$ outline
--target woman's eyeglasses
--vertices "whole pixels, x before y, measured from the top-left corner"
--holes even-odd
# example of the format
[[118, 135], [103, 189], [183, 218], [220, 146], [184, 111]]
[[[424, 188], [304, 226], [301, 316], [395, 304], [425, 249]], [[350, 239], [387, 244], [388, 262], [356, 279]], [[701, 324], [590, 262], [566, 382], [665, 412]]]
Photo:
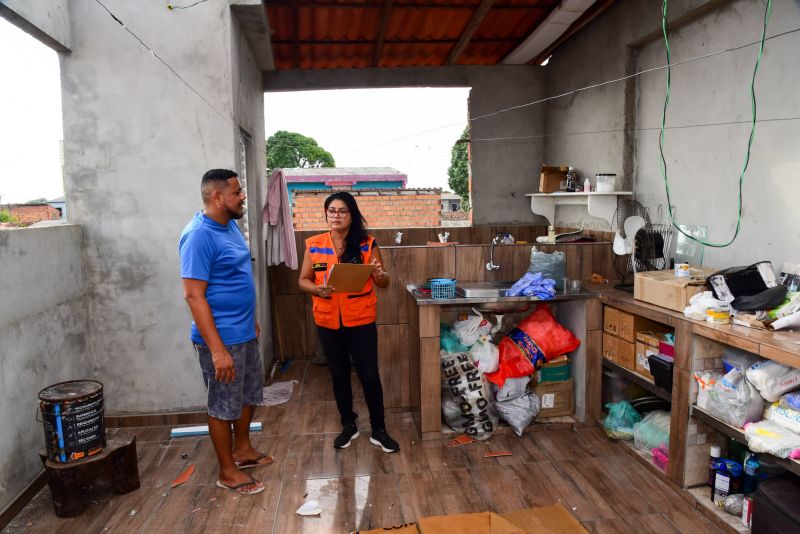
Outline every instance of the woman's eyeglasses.
[[349, 209], [345, 208], [337, 209], [339, 210], [332, 208], [326, 210], [327, 215], [330, 217], [336, 217], [343, 218], [347, 216], [349, 212]]

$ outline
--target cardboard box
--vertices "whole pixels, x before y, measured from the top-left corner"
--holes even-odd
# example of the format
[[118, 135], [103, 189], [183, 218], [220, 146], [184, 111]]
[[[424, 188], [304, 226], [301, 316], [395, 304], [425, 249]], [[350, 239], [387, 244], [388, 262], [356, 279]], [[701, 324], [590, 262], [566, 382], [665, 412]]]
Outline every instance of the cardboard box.
[[634, 372], [636, 363], [635, 344], [618, 338], [616, 341], [615, 346], [614, 362]]
[[650, 372], [648, 357], [653, 349], [638, 340], [636, 346], [636, 358], [635, 371], [640, 374], [653, 380], [652, 374]]
[[616, 352], [616, 346], [617, 338], [613, 336], [606, 332], [603, 332], [603, 342], [602, 353], [604, 358], [614, 362], [614, 355]]
[[691, 297], [698, 293], [707, 290], [704, 284], [707, 277], [718, 270], [714, 269], [692, 266], [689, 271], [698, 275], [691, 278], [683, 278], [675, 277], [673, 270], [637, 272], [634, 279], [634, 298], [640, 300], [679, 312], [683, 312]]
[[549, 382], [536, 384], [534, 391], [541, 401], [541, 409], [536, 419], [573, 415], [574, 411], [574, 384], [573, 379], [560, 382]]
[[542, 165], [541, 170], [539, 186], [539, 193], [550, 193], [560, 191], [560, 182], [565, 181], [568, 170], [568, 166], [559, 166], [557, 167]]
[[604, 331], [617, 337], [629, 343], [635, 343], [636, 339], [636, 333], [642, 331], [649, 331], [658, 332], [667, 331], [667, 327], [649, 319], [631, 314], [605, 305], [604, 310]]

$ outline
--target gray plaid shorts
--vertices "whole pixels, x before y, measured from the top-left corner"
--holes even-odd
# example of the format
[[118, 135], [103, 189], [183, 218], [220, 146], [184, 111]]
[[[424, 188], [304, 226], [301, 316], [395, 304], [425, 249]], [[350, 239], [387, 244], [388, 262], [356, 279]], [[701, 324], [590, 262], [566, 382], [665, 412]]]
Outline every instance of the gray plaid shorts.
[[236, 420], [240, 418], [243, 406], [260, 404], [263, 399], [264, 376], [260, 352], [257, 341], [254, 339], [248, 342], [225, 346], [234, 361], [236, 378], [234, 382], [226, 384], [219, 382], [215, 379], [215, 371], [210, 350], [203, 344], [194, 343], [198, 357], [204, 381], [208, 391], [208, 414], [212, 417], [223, 420]]

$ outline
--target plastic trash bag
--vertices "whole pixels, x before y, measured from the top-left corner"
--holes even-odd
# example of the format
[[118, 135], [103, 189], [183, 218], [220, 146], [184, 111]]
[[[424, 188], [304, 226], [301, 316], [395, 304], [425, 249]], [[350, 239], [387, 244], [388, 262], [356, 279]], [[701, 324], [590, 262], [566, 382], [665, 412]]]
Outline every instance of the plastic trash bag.
[[731, 368], [736, 368], [743, 372], [746, 372], [748, 368], [759, 361], [758, 356], [738, 348], [732, 347], [725, 347], [722, 359], [726, 374]]
[[566, 275], [566, 253], [559, 251], [548, 253], [538, 251], [536, 247], [532, 247], [531, 252], [531, 257], [528, 270], [529, 273], [541, 273], [543, 278], [548, 278], [554, 280], [556, 289], [564, 289], [563, 282]]
[[765, 419], [772, 421], [796, 433], [800, 433], [800, 411], [789, 408], [787, 408], [776, 402], [769, 406], [765, 412]]
[[749, 449], [754, 452], [765, 452], [781, 458], [791, 458], [795, 459], [800, 458], [800, 435], [772, 421], [764, 421], [747, 424], [744, 429]]
[[695, 371], [693, 377], [698, 384], [698, 392], [696, 404], [703, 409], [708, 409], [708, 405], [710, 393], [713, 389], [715, 383], [722, 378], [721, 374], [711, 371]]
[[440, 325], [440, 349], [447, 351], [449, 353], [456, 353], [468, 351], [470, 349], [461, 343], [458, 338], [452, 331], [450, 327], [445, 325]]
[[509, 332], [499, 343], [500, 361], [498, 372], [486, 374], [489, 380], [501, 387], [506, 379], [530, 375], [545, 362], [562, 355], [573, 351], [579, 347], [580, 341], [567, 329], [557, 323], [546, 304], [540, 303], [534, 311], [521, 321], [518, 327]]
[[503, 402], [521, 397], [529, 391], [527, 387], [531, 379], [528, 375], [523, 377], [513, 378], [506, 379], [506, 380], [502, 387], [492, 384], [495, 399], [499, 402]]
[[489, 373], [497, 371], [499, 364], [499, 350], [497, 346], [492, 343], [490, 336], [481, 336], [470, 349], [470, 354], [476, 367], [483, 373]]
[[775, 402], [785, 393], [800, 388], [800, 369], [789, 367], [771, 360], [764, 360], [753, 365], [746, 370], [747, 378], [759, 391], [762, 397], [770, 402]]
[[471, 315], [462, 321], [457, 321], [453, 324], [452, 329], [453, 333], [457, 336], [460, 343], [470, 348], [481, 336], [489, 335], [492, 329], [492, 324], [484, 318], [482, 314], [473, 308], [475, 315]]
[[605, 405], [609, 412], [603, 423], [603, 428], [606, 434], [610, 439], [629, 440], [633, 440], [633, 429], [634, 425], [642, 420], [642, 418], [638, 411], [627, 401], [623, 401], [616, 403], [609, 403]]
[[636, 448], [646, 452], [652, 453], [652, 449], [662, 446], [668, 449], [669, 442], [670, 424], [671, 413], [663, 411], [654, 411], [647, 414], [642, 420], [633, 426], [633, 436]]
[[[497, 427], [498, 420], [489, 386], [483, 375], [474, 365], [468, 352], [452, 354], [442, 350], [440, 354], [442, 395], [442, 414], [445, 421], [455, 431], [466, 434], [478, 440], [488, 439]], [[459, 406], [458, 412], [454, 411], [453, 406]]]
[[761, 420], [764, 406], [764, 400], [753, 385], [746, 379], [743, 372], [734, 368], [717, 381], [709, 394], [707, 407], [709, 412], [733, 426], [741, 428], [747, 423]]
[[785, 407], [791, 409], [800, 411], [800, 390], [795, 392], [787, 393], [780, 400], [780, 404]]
[[496, 409], [501, 419], [509, 425], [517, 436], [521, 436], [525, 428], [530, 425], [533, 420], [538, 414], [540, 410], [540, 400], [538, 396], [531, 392], [527, 392], [522, 395], [512, 399], [495, 403]]
[[689, 301], [689, 305], [685, 308], [683, 312], [685, 316], [691, 319], [705, 321], [707, 309], [711, 307], [727, 307], [727, 304], [723, 301], [715, 299], [713, 293], [710, 291], [705, 291], [696, 294], [691, 297]]

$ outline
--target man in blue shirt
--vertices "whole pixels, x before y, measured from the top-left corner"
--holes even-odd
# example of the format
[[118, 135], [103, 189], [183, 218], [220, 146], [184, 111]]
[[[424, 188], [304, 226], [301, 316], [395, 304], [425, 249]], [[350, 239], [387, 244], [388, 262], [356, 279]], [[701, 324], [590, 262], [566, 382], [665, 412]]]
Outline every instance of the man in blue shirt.
[[249, 426], [256, 406], [262, 402], [264, 375], [257, 340], [260, 330], [255, 317], [255, 291], [250, 252], [236, 221], [244, 215], [245, 194], [235, 172], [223, 169], [214, 169], [205, 173], [201, 182], [204, 209], [196, 214], [183, 230], [180, 240], [181, 275], [185, 294], [193, 319], [190, 337], [194, 344], [208, 391], [208, 419], [210, 436], [219, 462], [219, 476], [217, 486], [245, 494], [261, 493], [265, 488], [263, 484], [241, 470], [271, 464], [272, 458], [253, 449], [249, 437]]

